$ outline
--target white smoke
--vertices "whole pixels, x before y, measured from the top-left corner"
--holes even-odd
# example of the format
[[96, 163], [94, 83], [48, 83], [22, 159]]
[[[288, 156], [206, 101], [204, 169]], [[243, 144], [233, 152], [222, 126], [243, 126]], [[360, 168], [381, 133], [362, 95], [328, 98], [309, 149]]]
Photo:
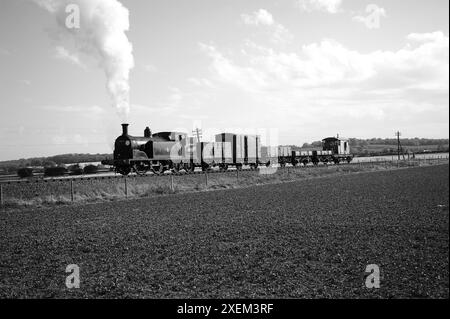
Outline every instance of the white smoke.
[[[70, 44], [73, 48], [73, 54], [84, 54], [93, 57], [105, 72], [107, 79], [107, 88], [114, 106], [124, 121], [126, 121], [130, 108], [129, 97], [129, 72], [134, 66], [134, 61], [132, 53], [132, 46], [125, 33], [129, 28], [129, 11], [119, 1], [115, 0], [32, 0], [55, 16], [57, 24], [56, 30], [52, 30], [52, 34], [59, 41]], [[65, 24], [69, 13], [65, 9], [70, 5], [78, 6], [80, 15], [79, 28], [70, 28]]]

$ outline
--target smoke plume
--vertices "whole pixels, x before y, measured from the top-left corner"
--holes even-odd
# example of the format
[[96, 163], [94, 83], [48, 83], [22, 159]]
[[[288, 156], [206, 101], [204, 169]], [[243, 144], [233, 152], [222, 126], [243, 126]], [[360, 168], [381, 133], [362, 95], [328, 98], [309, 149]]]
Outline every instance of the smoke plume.
[[[51, 34], [59, 41], [71, 46], [72, 54], [89, 56], [95, 59], [106, 74], [107, 82], [106, 86], [114, 105], [122, 119], [126, 120], [130, 109], [129, 98], [129, 72], [134, 66], [134, 61], [132, 53], [132, 46], [125, 33], [129, 28], [129, 11], [119, 1], [115, 0], [32, 0], [54, 16], [57, 22], [55, 30], [51, 30]], [[66, 24], [71, 11], [74, 4], [79, 10], [79, 27], [71, 27]]]

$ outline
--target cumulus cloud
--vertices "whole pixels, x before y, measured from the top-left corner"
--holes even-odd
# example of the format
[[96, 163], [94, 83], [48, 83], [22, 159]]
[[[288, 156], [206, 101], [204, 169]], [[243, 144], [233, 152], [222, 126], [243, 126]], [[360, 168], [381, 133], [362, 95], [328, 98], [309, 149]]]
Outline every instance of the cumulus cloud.
[[296, 3], [297, 7], [304, 11], [308, 12], [315, 11], [322, 11], [327, 12], [333, 14], [337, 13], [341, 11], [341, 8], [342, 0], [298, 0]]
[[188, 79], [188, 81], [189, 83], [196, 86], [201, 87], [215, 88], [214, 84], [212, 84], [212, 83], [209, 79], [205, 78], [196, 78], [192, 77]]
[[421, 42], [441, 42], [441, 43], [446, 41], [446, 36], [442, 33], [444, 32], [437, 31], [436, 32], [428, 33], [412, 33], [407, 36], [407, 39], [412, 41]]
[[283, 125], [287, 125], [293, 119], [297, 120], [300, 115], [302, 123], [317, 123], [317, 118], [331, 121], [342, 120], [341, 124], [350, 119], [388, 121], [394, 119], [408, 120], [415, 115], [423, 117], [430, 116], [437, 110], [448, 113], [449, 58], [449, 38], [440, 31], [426, 34], [411, 34], [406, 37], [404, 47], [395, 51], [378, 51], [363, 53], [351, 49], [331, 39], [305, 45], [297, 52], [283, 52], [248, 41], [240, 56], [236, 54], [226, 54], [213, 45], [200, 44], [200, 48], [211, 59], [210, 68], [214, 81], [244, 94], [255, 103], [260, 103], [261, 109], [268, 110], [268, 120], [273, 120], [283, 114]]
[[244, 24], [252, 26], [261, 26], [265, 27], [270, 34], [270, 41], [274, 43], [286, 43], [292, 41], [293, 37], [289, 30], [281, 24], [276, 22], [275, 21], [271, 13], [264, 9], [260, 9], [250, 14], [242, 14], [241, 19]]
[[374, 4], [371, 4], [367, 5], [366, 10], [367, 15], [365, 16], [360, 15], [356, 16], [353, 17], [353, 20], [357, 22], [363, 23], [367, 28], [372, 29], [376, 29], [380, 28], [381, 24], [380, 22], [381, 18], [386, 17], [387, 17], [386, 10]]
[[[441, 32], [436, 32], [425, 34], [411, 34], [406, 37], [407, 40], [413, 40], [397, 51], [377, 51], [363, 54], [350, 49], [331, 39], [325, 39], [318, 43], [313, 43], [303, 46], [300, 52], [284, 52], [258, 45], [252, 42], [247, 42], [245, 53], [248, 59], [246, 65], [239, 65], [223, 54], [215, 46], [200, 44], [201, 49], [212, 59], [212, 68], [221, 79], [239, 85], [239, 83], [254, 83], [250, 85], [246, 85], [242, 87], [261, 89], [279, 84], [297, 87], [320, 87], [337, 84], [362, 82], [382, 76], [383, 72], [398, 73], [397, 78], [405, 77], [404, 85], [421, 84], [428, 80], [445, 85], [448, 80], [448, 37]], [[427, 77], [423, 78], [424, 74], [406, 80], [407, 76], [418, 73], [427, 73]], [[419, 39], [422, 43], [416, 43]]]
[[267, 11], [263, 9], [259, 9], [251, 14], [243, 14], [242, 13], [241, 18], [244, 23], [248, 25], [272, 25], [274, 24], [274, 20], [272, 14]]

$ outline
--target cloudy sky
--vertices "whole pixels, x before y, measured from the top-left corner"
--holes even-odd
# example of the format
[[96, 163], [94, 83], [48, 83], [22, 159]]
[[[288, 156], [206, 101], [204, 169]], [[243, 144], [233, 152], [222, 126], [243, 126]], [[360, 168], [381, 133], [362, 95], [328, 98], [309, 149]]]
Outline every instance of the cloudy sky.
[[[133, 47], [134, 66], [129, 75], [131, 105], [128, 120], [131, 134], [141, 135], [145, 126], [150, 126], [154, 132], [172, 130], [191, 131], [194, 126], [202, 127], [206, 139], [215, 131], [276, 131], [281, 144], [300, 144], [335, 135], [363, 138], [392, 137], [397, 129], [406, 137], [447, 138], [449, 129], [449, 35], [448, 0], [185, 0], [121, 0], [122, 5], [129, 10], [129, 30], [126, 34]], [[96, 59], [73, 50], [70, 40], [54, 37], [55, 17], [31, 0], [1, 0], [0, 5], [0, 160], [67, 153], [95, 153], [112, 152], [113, 139], [120, 133], [121, 118], [113, 106], [106, 88], [105, 73]], [[83, 14], [79, 25], [83, 29]]]

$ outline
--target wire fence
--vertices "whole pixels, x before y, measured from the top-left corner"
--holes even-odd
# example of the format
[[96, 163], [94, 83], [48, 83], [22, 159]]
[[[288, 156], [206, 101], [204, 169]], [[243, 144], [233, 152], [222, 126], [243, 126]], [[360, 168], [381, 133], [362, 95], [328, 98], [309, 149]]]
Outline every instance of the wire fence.
[[352, 172], [375, 169], [379, 170], [397, 168], [422, 166], [448, 163], [448, 156], [442, 157], [408, 159], [404, 160], [379, 160], [336, 165], [332, 164], [321, 164], [317, 166], [303, 165], [280, 167], [261, 167], [257, 169], [251, 169], [220, 171], [210, 171], [187, 173], [176, 173], [158, 175], [154, 174], [122, 176], [99, 176], [66, 178], [34, 179], [4, 182], [0, 182], [0, 206], [21, 206], [41, 204], [60, 204], [89, 200], [108, 200], [132, 197], [145, 197], [157, 194], [167, 194], [188, 191], [195, 191], [209, 189], [234, 188], [244, 185], [252, 185], [291, 180], [343, 172]]

